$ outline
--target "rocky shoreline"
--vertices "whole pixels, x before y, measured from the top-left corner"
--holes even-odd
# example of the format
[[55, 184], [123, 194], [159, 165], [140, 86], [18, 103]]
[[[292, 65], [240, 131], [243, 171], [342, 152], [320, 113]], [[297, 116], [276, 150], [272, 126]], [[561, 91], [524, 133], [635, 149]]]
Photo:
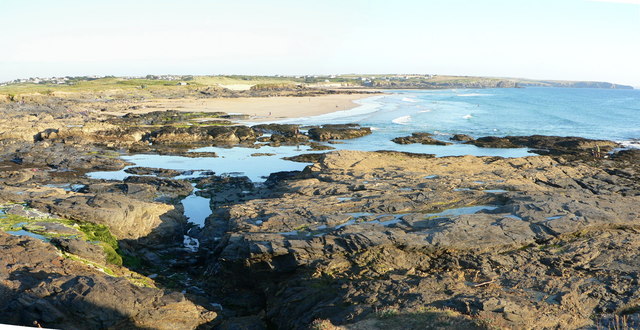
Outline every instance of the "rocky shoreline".
[[[615, 142], [569, 137], [453, 137], [453, 142], [437, 140], [425, 133], [398, 138], [397, 143], [469, 143], [481, 147], [528, 147], [539, 155], [521, 158], [479, 157], [471, 156], [445, 157], [389, 151], [369, 152], [339, 150], [295, 158], [312, 164], [302, 171], [273, 173], [262, 185], [243, 177], [223, 176], [209, 171], [179, 179], [183, 173], [156, 168], [126, 168], [131, 176], [122, 181], [89, 179], [85, 174], [96, 170], [121, 170], [128, 165], [119, 155], [138, 153], [182, 155], [199, 146], [252, 146], [260, 157], [260, 146], [307, 145], [317, 149], [332, 149], [323, 142], [371, 135], [371, 129], [353, 124], [310, 127], [270, 124], [250, 127], [236, 124], [226, 113], [189, 113], [170, 111], [120, 117], [75, 112], [56, 105], [13, 105], [5, 107], [0, 125], [0, 290], [5, 298], [0, 304], [0, 323], [57, 328], [110, 328], [331, 329], [335, 326], [351, 329], [448, 328], [590, 328], [640, 325], [638, 262], [640, 203], [640, 150], [621, 150]], [[181, 201], [194, 192], [210, 199], [211, 214], [201, 229], [187, 221]], [[216, 157], [209, 153], [190, 156]]]

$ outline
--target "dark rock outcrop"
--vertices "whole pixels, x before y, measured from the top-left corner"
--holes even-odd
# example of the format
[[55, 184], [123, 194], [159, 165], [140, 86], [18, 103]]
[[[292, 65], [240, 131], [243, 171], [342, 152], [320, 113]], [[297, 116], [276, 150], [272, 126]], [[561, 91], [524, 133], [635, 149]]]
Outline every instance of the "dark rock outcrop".
[[309, 153], [307, 154], [302, 154], [294, 156], [288, 157], [284, 157], [283, 159], [292, 161], [296, 162], [309, 163], [313, 163], [318, 161], [323, 157], [323, 153]]
[[113, 277], [97, 271], [93, 267], [74, 260], [61, 257], [53, 246], [33, 238], [22, 236], [12, 236], [0, 231], [0, 292], [3, 298], [0, 302], [0, 323], [18, 325], [69, 329], [92, 328], [147, 328], [160, 329], [193, 328], [211, 322], [216, 316], [215, 312], [209, 311], [186, 300], [184, 295], [175, 292], [171, 293], [152, 287], [142, 287], [134, 285], [124, 277]]
[[481, 137], [475, 140], [468, 142], [479, 147], [490, 148], [518, 148], [523, 146], [514, 143], [507, 137], [501, 138], [503, 137], [488, 136], [486, 137]]
[[[128, 113], [121, 117], [117, 117], [111, 118], [108, 122], [118, 125], [129, 126], [159, 126], [190, 123], [195, 121], [200, 122], [205, 119], [215, 119], [223, 117], [228, 114], [221, 112], [189, 112], [173, 110], [169, 110], [165, 111], [156, 111], [138, 114], [134, 113]], [[223, 121], [219, 121], [219, 123], [230, 123]]]
[[474, 139], [474, 138], [468, 135], [464, 134], [454, 134], [450, 139], [450, 140], [455, 141], [460, 141], [464, 142], [473, 141]]
[[260, 124], [252, 126], [253, 129], [262, 134], [277, 134], [281, 135], [285, 137], [293, 137], [300, 134], [299, 129], [300, 125], [290, 124]]
[[43, 141], [34, 143], [14, 140], [5, 140], [0, 142], [0, 159], [6, 161], [10, 161], [20, 165], [36, 167], [46, 167], [62, 171], [79, 170], [83, 171], [92, 170], [119, 170], [125, 167], [127, 163], [119, 158], [119, 153], [106, 150], [102, 150], [90, 145]]
[[[606, 320], [610, 312], [628, 309], [627, 302], [640, 287], [632, 280], [637, 266], [634, 249], [640, 242], [636, 231], [640, 207], [640, 195], [621, 194], [618, 186], [627, 180], [601, 168], [579, 163], [563, 163], [546, 156], [509, 159], [470, 156], [436, 158], [414, 157], [400, 153], [375, 153], [339, 151], [326, 154], [302, 175], [274, 181], [270, 198], [254, 199], [218, 204], [225, 212], [216, 213], [226, 219], [226, 234], [215, 243], [216, 276], [228, 278], [234, 273], [237, 287], [251, 285], [269, 297], [265, 305], [271, 323], [283, 328], [304, 327], [316, 319], [327, 319], [336, 324], [365, 323], [378, 310], [393, 306], [400, 311], [425, 307], [453, 309], [464, 314], [477, 315], [514, 328], [559, 327], [585, 327], [608, 321], [593, 321], [594, 313]], [[542, 292], [549, 299], [538, 299]]]
[[438, 140], [434, 138], [432, 134], [428, 133], [423, 133], [417, 132], [410, 135], [412, 136], [398, 137], [392, 139], [393, 142], [399, 144], [411, 144], [418, 143], [428, 145], [451, 145], [451, 143]]
[[600, 140], [595, 140], [578, 137], [568, 137], [548, 136], [534, 135], [532, 136], [516, 136], [496, 137], [494, 136], [482, 137], [468, 143], [481, 147], [498, 148], [511, 148], [526, 147], [531, 148], [533, 152], [544, 155], [555, 155], [570, 156], [582, 158], [593, 158], [596, 152], [601, 155], [596, 155], [600, 157], [616, 148], [620, 145], [612, 141]]
[[360, 137], [365, 136], [371, 134], [371, 129], [367, 127], [361, 127], [356, 124], [338, 124], [334, 125], [324, 125], [321, 127], [315, 127], [308, 130], [308, 136], [314, 140], [321, 141], [326, 141], [336, 139], [351, 139]]
[[137, 175], [152, 175], [162, 177], [173, 177], [177, 176], [181, 174], [181, 172], [176, 170], [157, 168], [141, 167], [135, 166], [137, 167], [131, 167], [124, 170], [127, 173]]
[[154, 144], [172, 145], [173, 144], [195, 144], [202, 143], [213, 144], [217, 143], [226, 144], [235, 144], [243, 142], [254, 142], [257, 137], [255, 133], [251, 128], [244, 126], [209, 126], [187, 127], [179, 127], [165, 126], [157, 130], [151, 132], [143, 139]]

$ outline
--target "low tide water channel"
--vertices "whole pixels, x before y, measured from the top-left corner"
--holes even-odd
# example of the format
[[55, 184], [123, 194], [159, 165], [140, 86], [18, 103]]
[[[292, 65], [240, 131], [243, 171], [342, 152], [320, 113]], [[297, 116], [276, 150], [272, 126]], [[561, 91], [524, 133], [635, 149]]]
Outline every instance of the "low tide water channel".
[[[133, 164], [120, 171], [105, 171], [93, 172], [86, 174], [92, 179], [123, 180], [132, 174], [124, 172], [127, 168], [136, 166], [168, 169], [184, 171], [193, 171], [189, 174], [176, 177], [174, 179], [187, 179], [199, 176], [202, 171], [213, 171], [217, 175], [246, 176], [253, 182], [258, 184], [264, 182], [271, 173], [283, 171], [299, 171], [311, 164], [285, 160], [282, 158], [308, 153], [323, 153], [328, 151], [312, 151], [309, 146], [282, 146], [276, 147], [265, 145], [259, 148], [237, 147], [232, 148], [212, 147], [205, 147], [192, 150], [192, 152], [215, 152], [219, 157], [206, 157], [194, 158], [178, 156], [150, 154], [124, 155], [123, 159]], [[480, 148], [470, 145], [455, 144], [448, 146], [416, 145], [395, 145], [393, 150], [436, 154], [436, 156], [445, 156], [469, 154], [479, 156], [521, 157], [529, 155], [527, 148], [509, 149]], [[195, 188], [193, 193], [182, 201], [185, 211], [185, 215], [191, 223], [203, 227], [206, 218], [211, 214], [209, 199], [198, 195]], [[338, 150], [345, 149], [371, 151], [380, 149], [368, 143], [356, 143], [363, 138], [350, 141], [348, 144], [335, 144], [331, 146]]]

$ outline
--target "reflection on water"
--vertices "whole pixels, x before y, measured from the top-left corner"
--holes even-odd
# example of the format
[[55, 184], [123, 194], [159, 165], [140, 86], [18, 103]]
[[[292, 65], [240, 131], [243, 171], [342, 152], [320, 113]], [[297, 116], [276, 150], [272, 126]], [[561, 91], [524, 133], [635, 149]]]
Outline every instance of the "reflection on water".
[[[213, 147], [207, 147], [191, 150], [195, 152], [214, 152], [220, 157], [208, 157], [194, 158], [165, 155], [141, 154], [121, 157], [126, 161], [136, 164], [131, 166], [153, 167], [186, 171], [190, 170], [195, 171], [202, 170], [215, 172], [216, 175], [229, 174], [246, 176], [255, 182], [263, 182], [271, 172], [301, 170], [308, 164], [284, 160], [281, 158], [293, 156], [303, 153], [316, 153], [321, 151], [310, 151], [308, 146], [282, 146], [278, 147], [264, 146], [258, 149], [242, 147], [229, 148]], [[96, 179], [122, 180], [131, 175], [122, 171], [104, 171], [88, 173], [89, 177]], [[275, 154], [271, 156], [252, 157], [255, 152]]]
[[45, 236], [37, 234], [24, 230], [19, 230], [15, 231], [7, 231], [8, 234], [19, 236], [28, 236], [44, 241], [48, 240]]
[[195, 188], [192, 194], [182, 200], [182, 204], [184, 208], [184, 215], [187, 217], [188, 221], [202, 227], [204, 226], [206, 218], [212, 213], [210, 206], [210, 199], [203, 197], [197, 195], [196, 193], [199, 189]]
[[474, 214], [484, 210], [493, 210], [497, 208], [497, 206], [485, 205], [480, 205], [478, 206], [474, 206], [448, 209], [444, 211], [438, 213], [434, 213], [426, 214], [425, 217], [427, 218], [450, 217], [463, 215]]

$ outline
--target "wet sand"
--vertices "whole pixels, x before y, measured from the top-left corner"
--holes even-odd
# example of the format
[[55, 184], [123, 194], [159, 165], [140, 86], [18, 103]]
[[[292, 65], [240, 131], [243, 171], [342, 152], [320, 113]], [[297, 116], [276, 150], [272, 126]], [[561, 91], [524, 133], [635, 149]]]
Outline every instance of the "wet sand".
[[[370, 97], [376, 94], [340, 94], [338, 95], [327, 95], [312, 97], [271, 97], [237, 98], [189, 99], [157, 99], [141, 102], [137, 110], [128, 112], [142, 113], [154, 111], [175, 110], [189, 112], [221, 112], [246, 114], [252, 117], [248, 120], [257, 122], [300, 117], [314, 116], [339, 111], [348, 110], [359, 106], [353, 101]], [[124, 113], [111, 113], [121, 115]]]

